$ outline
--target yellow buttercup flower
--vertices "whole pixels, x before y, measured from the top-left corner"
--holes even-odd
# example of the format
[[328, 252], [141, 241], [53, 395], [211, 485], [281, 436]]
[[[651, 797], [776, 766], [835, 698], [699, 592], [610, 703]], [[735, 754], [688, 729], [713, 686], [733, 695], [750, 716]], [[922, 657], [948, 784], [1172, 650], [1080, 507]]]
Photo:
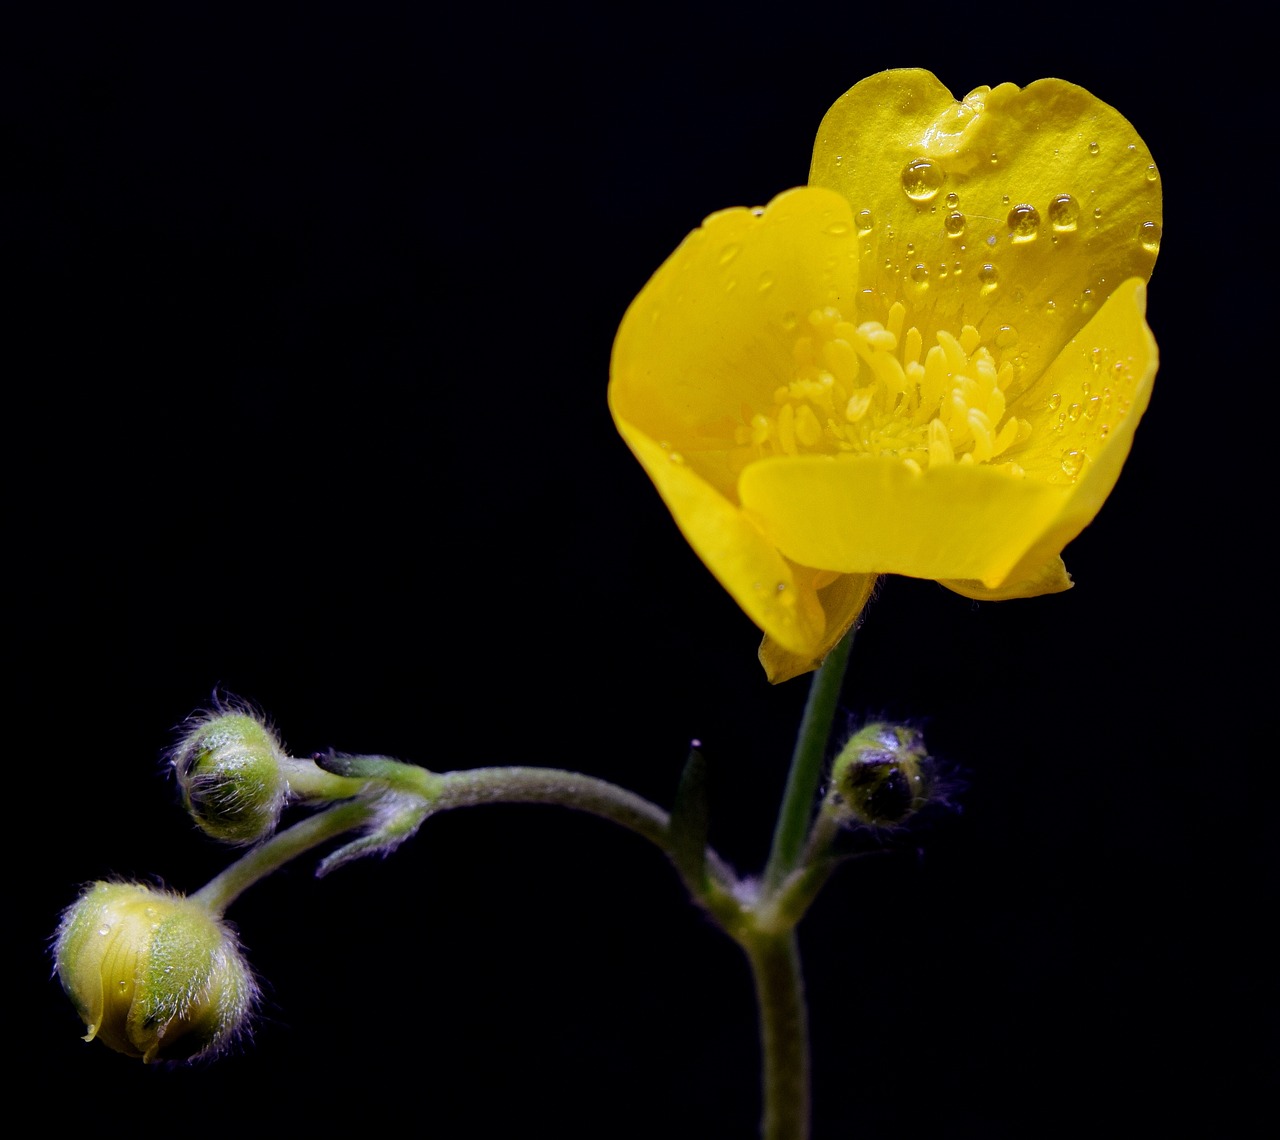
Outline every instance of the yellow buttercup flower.
[[716, 213], [687, 238], [642, 290], [623, 319], [613, 350], [609, 396], [614, 421], [699, 556], [764, 633], [761, 659], [772, 682], [813, 670], [857, 618], [881, 573], [933, 579], [966, 596], [985, 599], [1029, 597], [1069, 587], [1060, 551], [1091, 521], [1114, 485], [1154, 382], [1158, 351], [1145, 319], [1145, 287], [1160, 243], [1161, 197], [1157, 168], [1141, 138], [1116, 110], [1061, 79], [977, 89], [959, 102], [928, 72], [900, 69], [859, 82], [829, 110], [818, 133], [809, 186], [785, 192], [765, 207]]

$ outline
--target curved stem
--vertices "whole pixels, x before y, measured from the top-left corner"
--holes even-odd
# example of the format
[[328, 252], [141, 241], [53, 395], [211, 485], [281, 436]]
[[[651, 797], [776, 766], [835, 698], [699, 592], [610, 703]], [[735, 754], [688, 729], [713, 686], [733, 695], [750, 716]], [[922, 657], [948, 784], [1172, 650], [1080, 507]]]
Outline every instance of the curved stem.
[[375, 809], [367, 800], [350, 800], [324, 810], [278, 833], [249, 851], [190, 897], [216, 916], [221, 916], [235, 899], [248, 888], [286, 863], [327, 841], [361, 826], [373, 817]]
[[806, 1140], [809, 1136], [809, 1069], [807, 1014], [796, 931], [791, 929], [781, 933], [753, 935], [741, 941], [752, 968], [761, 1020], [764, 1104], [761, 1133], [762, 1140]]
[[814, 674], [794, 751], [764, 878], [765, 891], [774, 891], [797, 866], [807, 837], [831, 728], [854, 635], [852, 626]]

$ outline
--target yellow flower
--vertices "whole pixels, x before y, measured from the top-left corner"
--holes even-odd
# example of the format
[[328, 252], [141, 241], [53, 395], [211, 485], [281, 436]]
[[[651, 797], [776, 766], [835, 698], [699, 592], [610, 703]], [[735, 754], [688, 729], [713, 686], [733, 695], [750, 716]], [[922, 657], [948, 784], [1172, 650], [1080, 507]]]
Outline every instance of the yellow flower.
[[820, 126], [809, 186], [785, 192], [763, 209], [731, 209], [710, 216], [657, 271], [625, 314], [613, 350], [609, 396], [614, 421], [698, 555], [765, 634], [760, 658], [774, 683], [814, 669], [861, 613], [880, 573], [934, 579], [971, 598], [1031, 597], [1070, 586], [1060, 552], [1093, 518], [1117, 479], [1155, 379], [1157, 348], [1145, 321], [1145, 288], [1160, 241], [1161, 199], [1157, 170], [1141, 138], [1119, 113], [1077, 86], [1058, 80], [976, 89], [958, 103], [931, 73], [901, 69], [875, 75], [854, 87], [831, 108]]

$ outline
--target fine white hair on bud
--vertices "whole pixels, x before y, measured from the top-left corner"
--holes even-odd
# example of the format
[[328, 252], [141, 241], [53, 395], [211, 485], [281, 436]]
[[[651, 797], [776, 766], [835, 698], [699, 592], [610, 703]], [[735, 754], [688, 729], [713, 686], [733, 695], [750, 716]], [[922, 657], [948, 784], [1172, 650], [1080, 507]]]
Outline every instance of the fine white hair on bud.
[[899, 825], [930, 801], [936, 789], [936, 772], [934, 762], [927, 752], [922, 732], [909, 725], [872, 721], [855, 732], [837, 756], [832, 769], [828, 803], [841, 821], [848, 824], [884, 828]]
[[99, 881], [88, 885], [74, 903], [64, 911], [53, 944], [56, 973], [86, 1027], [85, 1040], [100, 1040], [116, 1051], [147, 1062], [204, 1060], [225, 1050], [246, 1031], [259, 991], [232, 929], [198, 903], [182, 895], [141, 884]]
[[257, 842], [274, 832], [289, 791], [283, 765], [288, 758], [274, 732], [253, 709], [232, 700], [193, 715], [182, 726], [180, 739], [168, 756], [178, 781], [185, 806], [203, 831], [222, 842], [245, 845]]

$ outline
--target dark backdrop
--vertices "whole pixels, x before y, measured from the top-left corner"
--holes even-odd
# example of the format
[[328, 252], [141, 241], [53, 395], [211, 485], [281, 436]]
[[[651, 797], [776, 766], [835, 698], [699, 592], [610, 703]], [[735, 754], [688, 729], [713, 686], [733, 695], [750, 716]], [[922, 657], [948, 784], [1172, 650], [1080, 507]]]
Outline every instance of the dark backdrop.
[[689, 905], [665, 861], [635, 837], [556, 809], [492, 808], [433, 819], [401, 852], [315, 881], [307, 859], [252, 891], [231, 911], [269, 996], [251, 1048], [207, 1068], [164, 1072], [88, 1045], [48, 966], [46, 938], [80, 882], [117, 873], [195, 889], [228, 860], [190, 827], [158, 762], [174, 725], [219, 685], [264, 706], [298, 755], [329, 747], [390, 754], [438, 768], [530, 761], [580, 767], [668, 805], [689, 739], [699, 737], [714, 767], [714, 841], [739, 868], [761, 864], [806, 683], [769, 688], [755, 660], [757, 633], [691, 554], [611, 425], [604, 399], [611, 339], [626, 305], [657, 265], [706, 214], [802, 183], [820, 116], [857, 79], [888, 66], [926, 66], [954, 90], [1060, 74], [1119, 107], [1151, 145], [1165, 179], [1166, 236], [1148, 310], [1164, 359], [1153, 402], [1115, 495], [1065, 556], [1078, 586], [1061, 597], [980, 607], [927, 582], [890, 580], [868, 614], [844, 692], [847, 713], [919, 719], [964, 787], [955, 810], [924, 822], [834, 880], [802, 927], [814, 1028], [815, 1137], [1038, 1136], [1103, 1120], [1139, 1135], [1201, 1117], [1223, 1128], [1275, 1074], [1262, 982], [1270, 715], [1244, 670], [1267, 652], [1262, 509], [1251, 470], [1270, 412], [1248, 401], [1275, 369], [1244, 359], [1266, 342], [1249, 309], [1263, 263], [1237, 268], [1248, 235], [1249, 91], [1232, 56], [1214, 74], [1180, 74], [1143, 17], [1044, 14], [745, 7], [674, 15], [635, 5], [588, 13], [478, 6], [435, 17], [414, 6], [278, 5], [248, 16], [187, 4], [88, 13], [52, 5], [8, 28], [3, 41], [3, 260], [13, 291], [6, 309], [11, 596], [10, 857], [23, 905], [9, 915], [12, 1097], [78, 1130], [153, 1121], [169, 1135], [372, 1132], [401, 1123], [427, 1136], [750, 1137], [758, 1114], [756, 1025], [745, 962]]

